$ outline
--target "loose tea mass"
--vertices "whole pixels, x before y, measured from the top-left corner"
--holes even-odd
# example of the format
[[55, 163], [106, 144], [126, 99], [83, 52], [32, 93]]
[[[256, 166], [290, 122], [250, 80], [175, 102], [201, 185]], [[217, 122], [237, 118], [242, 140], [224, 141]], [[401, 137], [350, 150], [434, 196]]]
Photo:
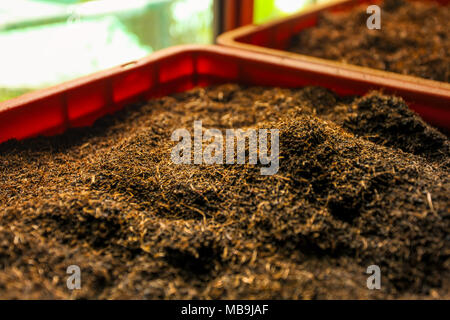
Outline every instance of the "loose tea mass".
[[[172, 149], [171, 156], [172, 161], [176, 164], [236, 164], [245, 164], [247, 154], [248, 158], [248, 163], [253, 164], [261, 163], [269, 166], [260, 168], [261, 175], [273, 175], [278, 171], [279, 165], [279, 134], [278, 129], [260, 129], [258, 130], [250, 129], [246, 131], [239, 129], [227, 129], [225, 135], [218, 128], [212, 128], [208, 129], [203, 133], [201, 121], [194, 121], [194, 137], [192, 142], [191, 133], [185, 128], [179, 128], [172, 133], [171, 140], [177, 142], [177, 145]], [[268, 132], [270, 136], [270, 151], [268, 147]], [[246, 153], [246, 144], [248, 144], [248, 148]]]
[[292, 38], [288, 50], [296, 53], [334, 60], [346, 63], [430, 79], [445, 82], [450, 82], [450, 29], [448, 25], [450, 18], [450, 6], [428, 1], [384, 0], [381, 6], [381, 22], [380, 29], [370, 30], [365, 23], [369, 16], [366, 11], [368, 4], [361, 5], [348, 12], [338, 13], [327, 13], [320, 16], [316, 26], [304, 30]]
[[[0, 147], [0, 298], [42, 298], [175, 299], [204, 298], [239, 299], [356, 298], [449, 298], [449, 189], [449, 139], [412, 112], [401, 98], [373, 92], [361, 97], [340, 97], [325, 88], [311, 87], [293, 89], [249, 87], [231, 84], [192, 90], [133, 106], [100, 120], [92, 127], [72, 130], [60, 136], [8, 142]], [[280, 151], [278, 172], [270, 176], [260, 175], [260, 165], [245, 164], [193, 165], [176, 165], [171, 161], [172, 133], [179, 128], [191, 128], [195, 120], [201, 120], [203, 128], [244, 129], [274, 128], [279, 130]], [[366, 269], [372, 265], [380, 266], [381, 290], [368, 290]], [[70, 291], [66, 285], [68, 266], [79, 266], [81, 289]]]

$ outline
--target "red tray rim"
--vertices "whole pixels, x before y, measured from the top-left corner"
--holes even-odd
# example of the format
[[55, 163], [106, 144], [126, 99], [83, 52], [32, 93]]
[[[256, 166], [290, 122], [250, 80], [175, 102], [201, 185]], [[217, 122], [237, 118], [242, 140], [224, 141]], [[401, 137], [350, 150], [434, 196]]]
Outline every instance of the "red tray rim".
[[59, 94], [72, 89], [103, 79], [118, 75], [134, 69], [138, 69], [148, 64], [173, 55], [184, 52], [208, 52], [214, 54], [223, 54], [237, 58], [272, 64], [277, 66], [281, 66], [342, 77], [363, 82], [373, 83], [378, 86], [382, 87], [389, 86], [396, 88], [418, 93], [425, 93], [443, 97], [450, 99], [450, 87], [433, 86], [426, 83], [418, 82], [414, 81], [410, 82], [403, 79], [392, 79], [386, 72], [382, 72], [375, 74], [367, 74], [364, 70], [343, 68], [339, 65], [329, 64], [324, 64], [319, 61], [299, 61], [290, 57], [282, 57], [269, 55], [243, 50], [221, 46], [213, 45], [180, 45], [158, 51], [143, 58], [125, 63], [121, 65], [100, 71], [46, 88], [37, 90], [6, 101], [0, 102], [0, 114], [10, 109]]
[[[182, 45], [158, 51], [144, 58], [130, 62], [48, 88], [35, 91], [13, 99], [0, 103], [0, 120], [7, 126], [3, 135], [0, 127], [0, 144], [12, 138], [23, 139], [38, 135], [53, 135], [61, 132], [71, 127], [89, 125], [93, 123], [80, 124], [87, 120], [81, 116], [69, 121], [66, 101], [75, 92], [89, 88], [100, 95], [96, 88], [98, 83], [108, 86], [116, 80], [126, 78], [132, 74], [140, 74], [144, 70], [154, 70], [152, 75], [159, 74], [158, 67], [162, 63], [170, 62], [172, 58], [187, 57], [194, 63], [193, 68], [189, 76], [195, 79], [204, 73], [195, 67], [197, 59], [211, 59], [212, 63], [220, 63], [221, 59], [232, 62], [238, 69], [240, 74], [229, 79], [226, 77], [220, 80], [258, 85], [281, 86], [287, 85], [291, 87], [308, 85], [309, 79], [312, 85], [325, 82], [325, 87], [338, 89], [343, 92], [350, 91], [366, 92], [370, 90], [384, 90], [403, 97], [425, 113], [426, 118], [438, 126], [450, 129], [450, 90], [445, 88], [429, 86], [420, 83], [408, 82], [380, 75], [367, 74], [358, 70], [350, 70], [331, 65], [306, 61], [300, 61], [284, 57], [275, 56], [216, 45]], [[30, 129], [30, 134], [20, 131], [39, 113], [39, 108], [43, 107], [49, 112], [47, 107], [54, 107], [49, 101], [57, 102], [58, 124], [47, 129]], [[146, 99], [146, 91], [138, 91], [128, 98], [122, 98], [114, 102], [109, 91], [106, 95], [98, 116], [93, 113], [93, 121], [104, 115], [103, 111], [110, 113], [122, 107], [139, 99]], [[283, 73], [279, 73], [280, 77], [275, 75], [277, 70], [283, 70], [291, 74], [288, 83], [283, 78]], [[268, 73], [267, 79], [254, 78], [256, 73], [266, 69]], [[156, 88], [157, 95], [165, 92]], [[298, 86], [295, 78], [297, 74], [299, 77]], [[22, 117], [26, 121], [20, 124]], [[244, 70], [250, 71], [248, 76]], [[35, 110], [29, 115], [29, 110]], [[186, 76], [180, 74], [181, 79]]]

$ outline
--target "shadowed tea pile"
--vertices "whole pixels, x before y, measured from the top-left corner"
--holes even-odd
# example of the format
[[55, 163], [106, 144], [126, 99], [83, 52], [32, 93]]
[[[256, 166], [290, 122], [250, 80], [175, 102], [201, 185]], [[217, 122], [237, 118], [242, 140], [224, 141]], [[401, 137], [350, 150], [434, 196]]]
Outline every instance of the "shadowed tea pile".
[[[362, 97], [341, 98], [323, 88], [284, 89], [223, 85], [209, 88], [199, 88], [132, 107], [97, 122], [93, 127], [73, 130], [57, 137], [8, 142], [0, 147], [0, 298], [7, 298], [271, 298], [449, 298], [449, 142], [447, 137], [425, 123], [409, 109], [402, 99], [374, 92]], [[258, 165], [176, 165], [171, 162], [172, 132], [179, 128], [192, 128], [194, 120], [202, 120], [203, 128], [257, 128], [280, 129], [280, 167], [277, 175], [261, 176]], [[380, 266], [382, 274], [382, 290], [367, 290], [365, 269], [372, 264]], [[68, 265], [78, 265], [81, 270], [82, 290], [69, 291], [66, 286]]]
[[450, 7], [431, 2], [415, 2], [403, 0], [386, 0], [381, 7], [381, 29], [368, 29], [366, 22], [370, 15], [366, 13], [368, 4], [360, 6], [347, 13], [341, 13], [323, 14], [320, 18], [317, 26], [305, 30], [292, 38], [289, 51], [322, 58], [341, 61], [346, 63], [446, 82], [450, 82], [450, 29], [448, 25], [450, 18]]

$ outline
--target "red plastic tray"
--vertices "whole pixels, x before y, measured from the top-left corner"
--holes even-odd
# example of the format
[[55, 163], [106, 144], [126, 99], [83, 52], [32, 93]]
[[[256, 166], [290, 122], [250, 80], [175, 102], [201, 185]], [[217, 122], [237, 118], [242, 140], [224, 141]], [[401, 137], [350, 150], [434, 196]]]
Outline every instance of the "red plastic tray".
[[103, 71], [50, 88], [30, 93], [0, 104], [0, 142], [15, 138], [22, 139], [38, 135], [48, 135], [60, 133], [71, 127], [90, 125], [101, 116], [115, 111], [130, 103], [187, 90], [196, 86], [203, 86], [226, 82], [234, 82], [253, 85], [296, 87], [308, 85], [317, 85], [329, 88], [342, 95], [363, 94], [372, 89], [385, 88], [386, 92], [392, 93], [402, 96], [410, 106], [431, 123], [445, 128], [450, 129], [450, 90], [414, 84], [406, 84], [401, 81], [368, 75], [325, 65], [303, 62], [218, 46], [179, 46], [159, 51], [143, 59]]
[[[269, 22], [258, 26], [254, 25], [245, 26], [225, 33], [219, 36], [217, 40], [218, 44], [243, 50], [262, 53], [275, 56], [294, 59], [300, 61], [326, 65], [350, 71], [364, 73], [370, 76], [390, 78], [407, 83], [414, 83], [422, 86], [437, 87], [448, 90], [450, 90], [450, 83], [435, 81], [412, 76], [408, 76], [359, 66], [346, 64], [339, 62], [295, 53], [286, 51], [292, 36], [307, 28], [313, 27], [317, 24], [318, 18], [323, 12], [340, 12], [347, 11], [361, 4], [376, 4], [382, 2], [379, 0], [336, 0], [323, 4], [319, 4], [311, 6], [307, 9], [297, 14]], [[410, 0], [413, 1], [433, 1], [444, 5], [448, 4], [450, 0]]]

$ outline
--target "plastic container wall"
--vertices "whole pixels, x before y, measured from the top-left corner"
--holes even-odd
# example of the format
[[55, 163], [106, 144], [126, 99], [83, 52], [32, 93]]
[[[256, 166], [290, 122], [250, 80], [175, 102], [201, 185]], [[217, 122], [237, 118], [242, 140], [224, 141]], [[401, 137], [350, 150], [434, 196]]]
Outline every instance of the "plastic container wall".
[[60, 133], [69, 128], [90, 125], [97, 119], [106, 114], [115, 112], [128, 104], [187, 90], [197, 86], [204, 86], [228, 82], [234, 82], [243, 84], [288, 87], [298, 87], [308, 85], [316, 85], [328, 88], [341, 95], [361, 95], [370, 90], [383, 88], [385, 92], [400, 95], [428, 122], [450, 130], [450, 90], [409, 83], [342, 69], [330, 66], [276, 57], [217, 46], [180, 46], [160, 51], [146, 58], [81, 78], [50, 88], [27, 94], [15, 99], [0, 103], [0, 143], [12, 139], [22, 139], [39, 135], [51, 135]]

